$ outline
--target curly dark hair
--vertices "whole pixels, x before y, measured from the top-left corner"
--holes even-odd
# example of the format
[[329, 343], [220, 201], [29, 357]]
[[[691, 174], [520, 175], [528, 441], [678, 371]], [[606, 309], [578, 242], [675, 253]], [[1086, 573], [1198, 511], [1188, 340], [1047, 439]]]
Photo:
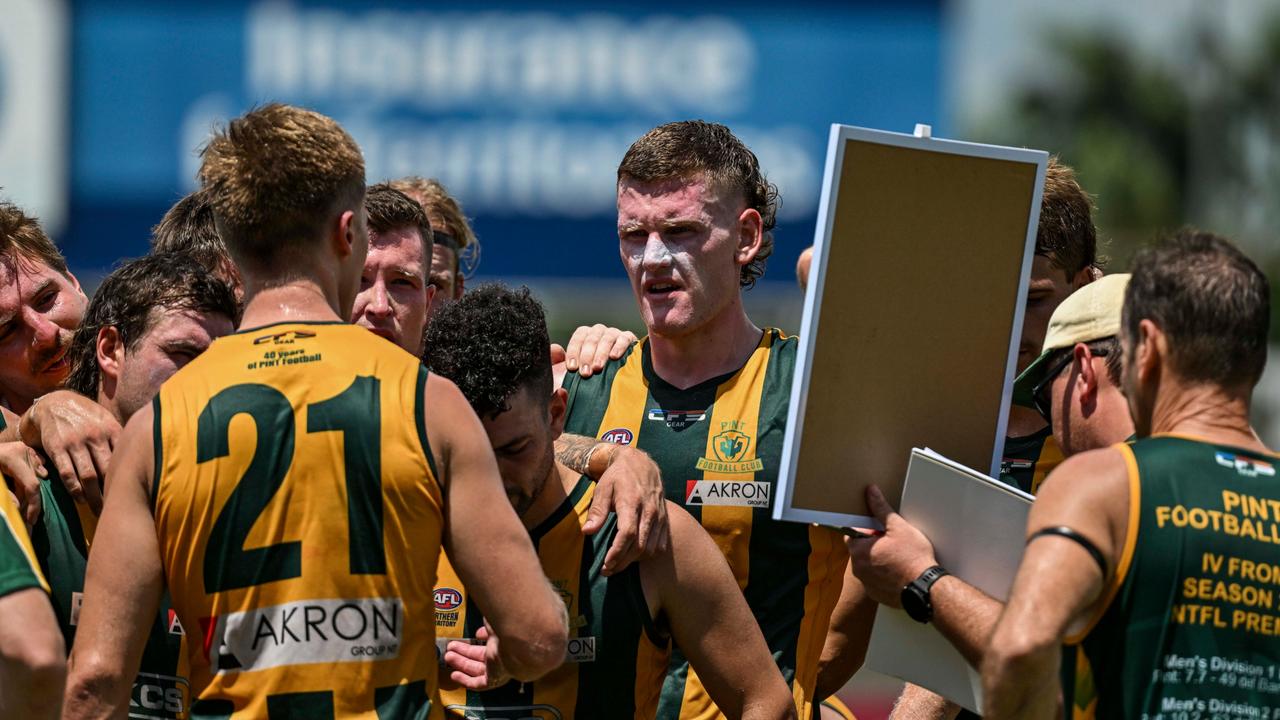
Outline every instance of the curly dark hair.
[[127, 350], [133, 350], [158, 319], [151, 311], [160, 307], [170, 312], [183, 310], [221, 314], [236, 323], [240, 309], [229, 285], [211, 274], [197, 261], [185, 253], [170, 252], [150, 255], [126, 262], [106, 277], [89, 303], [82, 323], [74, 335], [68, 354], [72, 369], [64, 386], [91, 398], [97, 395], [100, 372], [95, 351], [100, 329], [115, 326]]
[[748, 289], [764, 274], [767, 262], [774, 249], [773, 232], [780, 200], [777, 187], [765, 178], [755, 154], [724, 125], [697, 120], [671, 122], [652, 129], [632, 144], [618, 167], [617, 176], [619, 183], [627, 179], [647, 183], [679, 178], [690, 178], [703, 172], [720, 186], [741, 192], [747, 207], [757, 210], [762, 217], [763, 235], [761, 247], [755, 258], [741, 269], [740, 286]]
[[547, 327], [543, 308], [527, 287], [512, 288], [494, 282], [466, 292], [459, 301], [445, 304], [432, 318], [427, 330], [422, 360], [428, 369], [454, 382], [481, 418], [492, 418], [510, 409], [508, 401], [517, 391], [527, 388], [535, 391], [535, 397], [548, 403], [553, 389]]

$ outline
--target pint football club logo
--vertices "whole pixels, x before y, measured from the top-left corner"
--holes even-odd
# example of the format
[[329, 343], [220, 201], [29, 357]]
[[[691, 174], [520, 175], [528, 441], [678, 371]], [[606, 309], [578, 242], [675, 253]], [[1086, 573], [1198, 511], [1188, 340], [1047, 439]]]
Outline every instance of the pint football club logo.
[[763, 463], [760, 459], [752, 457], [752, 437], [743, 430], [746, 424], [739, 421], [728, 421], [721, 424], [723, 430], [712, 438], [711, 446], [714, 457], [706, 457], [698, 459], [696, 466], [699, 470], [729, 474], [742, 474], [758, 472], [763, 469]]

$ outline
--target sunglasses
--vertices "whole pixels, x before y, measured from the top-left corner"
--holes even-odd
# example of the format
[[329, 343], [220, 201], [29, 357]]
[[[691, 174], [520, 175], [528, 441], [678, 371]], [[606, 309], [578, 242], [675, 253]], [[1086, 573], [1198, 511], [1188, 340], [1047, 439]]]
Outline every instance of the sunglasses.
[[[1060, 351], [1061, 357], [1055, 361], [1043, 378], [1032, 390], [1032, 399], [1036, 409], [1051, 427], [1051, 399], [1048, 394], [1054, 381], [1073, 360], [1073, 348], [1065, 348]], [[1107, 357], [1108, 351], [1104, 348], [1095, 349], [1090, 347], [1091, 356], [1096, 357]]]

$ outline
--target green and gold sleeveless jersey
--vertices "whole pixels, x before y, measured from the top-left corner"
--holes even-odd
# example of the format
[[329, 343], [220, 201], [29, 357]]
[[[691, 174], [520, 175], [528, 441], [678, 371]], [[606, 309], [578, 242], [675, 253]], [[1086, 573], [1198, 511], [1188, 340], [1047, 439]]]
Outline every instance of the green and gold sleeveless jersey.
[[440, 717], [431, 596], [444, 528], [444, 498], [427, 441], [424, 391], [428, 374], [415, 357], [362, 328], [344, 323], [287, 322], [246, 330], [220, 338], [164, 384], [154, 402], [155, 479], [152, 488], [155, 525], [162, 564], [175, 611], [197, 641], [187, 646], [195, 717], [416, 720]]
[[1093, 667], [1099, 718], [1274, 718], [1280, 715], [1280, 480], [1275, 469], [1280, 457], [1173, 436], [1158, 436], [1115, 447], [1125, 455], [1129, 470], [1129, 515], [1127, 536], [1107, 598], [1106, 608], [1079, 637]]
[[[610, 514], [601, 530], [589, 537], [582, 533], [596, 485], [583, 475], [564, 502], [530, 533], [545, 574], [564, 600], [570, 616], [570, 632], [565, 663], [534, 683], [511, 682], [489, 691], [442, 690], [442, 701], [449, 716], [474, 720], [588, 720], [594, 718], [653, 718], [669, 654], [670, 638], [651, 617], [640, 582], [638, 564], [608, 578], [600, 574], [605, 555], [616, 534], [616, 516]], [[443, 650], [449, 640], [474, 638], [484, 619], [443, 554], [434, 593], [437, 642]]]
[[[68, 649], [73, 645], [82, 600], [87, 559], [97, 520], [87, 506], [73, 499], [47, 460], [50, 476], [41, 482], [42, 513], [31, 534], [33, 546], [41, 568], [49, 583], [54, 610]], [[191, 700], [183, 645], [185, 638], [183, 629], [172, 610], [166, 593], [149, 635], [138, 674], [134, 680], [130, 708], [130, 718], [164, 719], [185, 718]]]
[[[772, 520], [771, 516], [791, 390], [797, 343], [775, 329], [767, 329], [743, 368], [681, 391], [654, 373], [647, 339], [631, 347], [627, 354], [587, 380], [571, 373], [565, 380], [569, 403], [566, 431], [633, 446], [647, 452], [660, 467], [668, 499], [684, 506], [704, 526], [724, 554], [786, 681], [791, 685], [801, 719], [813, 715], [817, 664], [848, 562], [848, 554], [839, 533], [814, 526]], [[723, 717], [677, 647], [662, 692], [658, 718], [710, 718]]]
[[[29, 588], [42, 588], [47, 592], [49, 588], [36, 560], [32, 546], [19, 509], [15, 500], [6, 487], [0, 487], [0, 552], [0, 597]], [[0, 428], [4, 422], [0, 420]]]
[[1064, 457], [1052, 433], [1051, 428], [1047, 427], [1028, 436], [1006, 437], [1003, 451], [1000, 475], [999, 479], [1007, 484], [1029, 493], [1035, 494], [1050, 472], [1062, 462]]

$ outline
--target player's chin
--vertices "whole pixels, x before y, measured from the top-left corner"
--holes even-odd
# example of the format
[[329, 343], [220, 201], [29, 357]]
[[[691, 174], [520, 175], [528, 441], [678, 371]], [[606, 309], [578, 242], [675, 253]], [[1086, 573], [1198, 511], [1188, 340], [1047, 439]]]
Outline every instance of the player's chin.
[[642, 316], [649, 332], [667, 336], [677, 336], [684, 335], [695, 329], [692, 314], [684, 308], [678, 307], [655, 307], [647, 305], [642, 308]]

